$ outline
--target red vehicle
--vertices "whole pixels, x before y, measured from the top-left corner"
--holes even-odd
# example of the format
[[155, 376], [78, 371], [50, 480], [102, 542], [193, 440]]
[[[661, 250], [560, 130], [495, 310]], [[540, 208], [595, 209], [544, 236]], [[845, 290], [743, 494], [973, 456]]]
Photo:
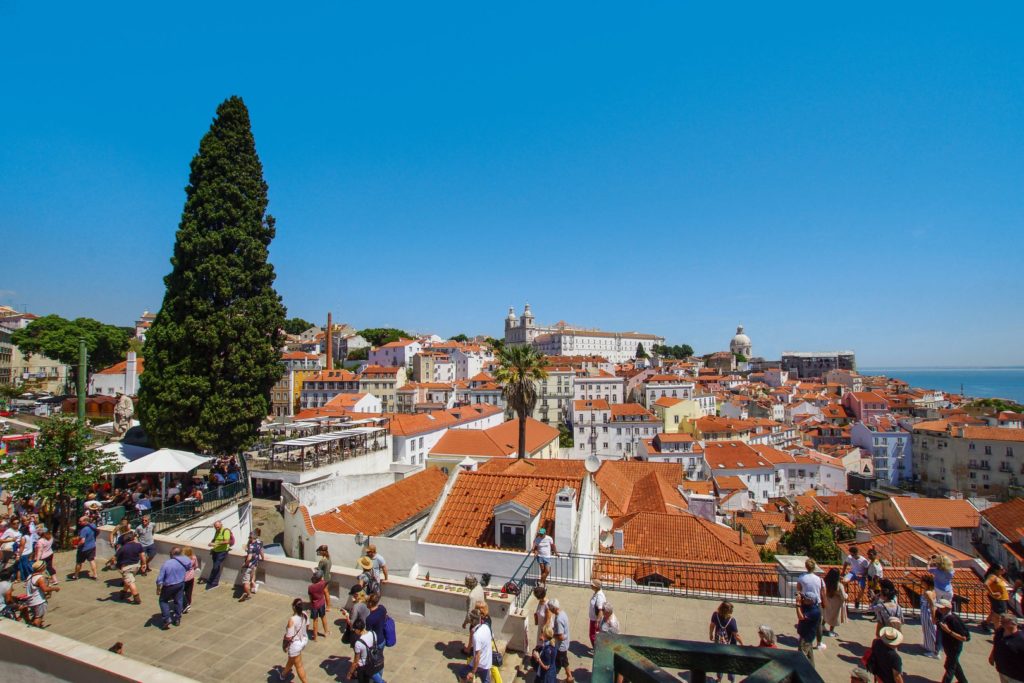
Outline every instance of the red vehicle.
[[4, 409], [0, 410], [0, 417], [13, 417], [15, 413], [11, 410], [7, 409]]

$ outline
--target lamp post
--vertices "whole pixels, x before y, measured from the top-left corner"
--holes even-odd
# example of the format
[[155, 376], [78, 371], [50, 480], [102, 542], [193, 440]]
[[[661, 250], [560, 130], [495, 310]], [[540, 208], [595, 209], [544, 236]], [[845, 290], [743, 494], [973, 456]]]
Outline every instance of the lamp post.
[[79, 339], [79, 358], [77, 384], [77, 414], [79, 420], [84, 420], [85, 416], [85, 410], [87, 371], [87, 349], [85, 339]]

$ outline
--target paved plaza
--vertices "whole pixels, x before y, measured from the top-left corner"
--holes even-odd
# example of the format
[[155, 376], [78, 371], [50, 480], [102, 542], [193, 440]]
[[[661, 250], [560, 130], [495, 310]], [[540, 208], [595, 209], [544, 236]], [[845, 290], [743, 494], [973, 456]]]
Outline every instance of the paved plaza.
[[[292, 597], [263, 590], [247, 603], [238, 603], [236, 590], [225, 584], [209, 592], [197, 585], [193, 608], [178, 627], [162, 632], [155, 592], [155, 572], [139, 581], [144, 603], [138, 607], [119, 601], [120, 576], [114, 571], [101, 572], [99, 581], [63, 579], [71, 567], [71, 553], [62, 553], [58, 560], [63, 590], [54, 597], [47, 619], [52, 632], [106, 649], [119, 640], [124, 643], [126, 656], [201, 681], [277, 681], [273, 667], [285, 661], [280, 645]], [[707, 622], [716, 602], [629, 592], [606, 591], [626, 634], [707, 641]], [[398, 614], [398, 645], [386, 651], [386, 679], [391, 683], [453, 681], [466, 660], [458, 652], [461, 634], [404, 623]], [[839, 639], [827, 639], [827, 651], [816, 653], [816, 665], [825, 682], [847, 681], [849, 671], [873, 636], [874, 624], [859, 617], [839, 628]], [[570, 659], [577, 681], [590, 682], [586, 611], [591, 591], [550, 584], [550, 596], [557, 597], [569, 613], [573, 640]], [[756, 644], [756, 627], [763, 622], [774, 627], [783, 648], [795, 648], [795, 614], [791, 608], [736, 603], [736, 616], [744, 642]], [[310, 643], [303, 655], [310, 681], [343, 681], [349, 664], [350, 648], [340, 643], [340, 631], [336, 624], [329, 638]], [[915, 622], [905, 626], [906, 641], [902, 648], [907, 683], [940, 680], [942, 663], [920, 655], [921, 630]], [[986, 663], [991, 639], [974, 630], [962, 660], [970, 681], [994, 680], [994, 671]], [[510, 654], [502, 671], [505, 682], [515, 680], [514, 668], [521, 658]]]

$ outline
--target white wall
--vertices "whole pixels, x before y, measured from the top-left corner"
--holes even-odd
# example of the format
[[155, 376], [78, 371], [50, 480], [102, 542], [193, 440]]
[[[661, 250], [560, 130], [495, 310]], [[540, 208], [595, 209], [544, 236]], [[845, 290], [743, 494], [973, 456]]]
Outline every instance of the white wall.
[[283, 483], [282, 488], [283, 502], [296, 501], [306, 506], [312, 516], [361, 498], [395, 482], [397, 477], [391, 472], [389, 462], [385, 471], [370, 471], [366, 473], [346, 473], [336, 472], [330, 477], [302, 484]]

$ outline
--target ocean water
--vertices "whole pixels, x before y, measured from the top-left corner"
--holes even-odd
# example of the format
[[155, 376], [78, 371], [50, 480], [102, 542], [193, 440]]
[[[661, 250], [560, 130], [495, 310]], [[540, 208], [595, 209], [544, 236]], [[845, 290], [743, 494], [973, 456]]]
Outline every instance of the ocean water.
[[960, 393], [961, 387], [966, 395], [975, 398], [998, 398], [1009, 399], [1024, 405], [1024, 367], [970, 368], [858, 368], [858, 372], [867, 375], [881, 374], [908, 382], [913, 387], [942, 390], [947, 392]]

